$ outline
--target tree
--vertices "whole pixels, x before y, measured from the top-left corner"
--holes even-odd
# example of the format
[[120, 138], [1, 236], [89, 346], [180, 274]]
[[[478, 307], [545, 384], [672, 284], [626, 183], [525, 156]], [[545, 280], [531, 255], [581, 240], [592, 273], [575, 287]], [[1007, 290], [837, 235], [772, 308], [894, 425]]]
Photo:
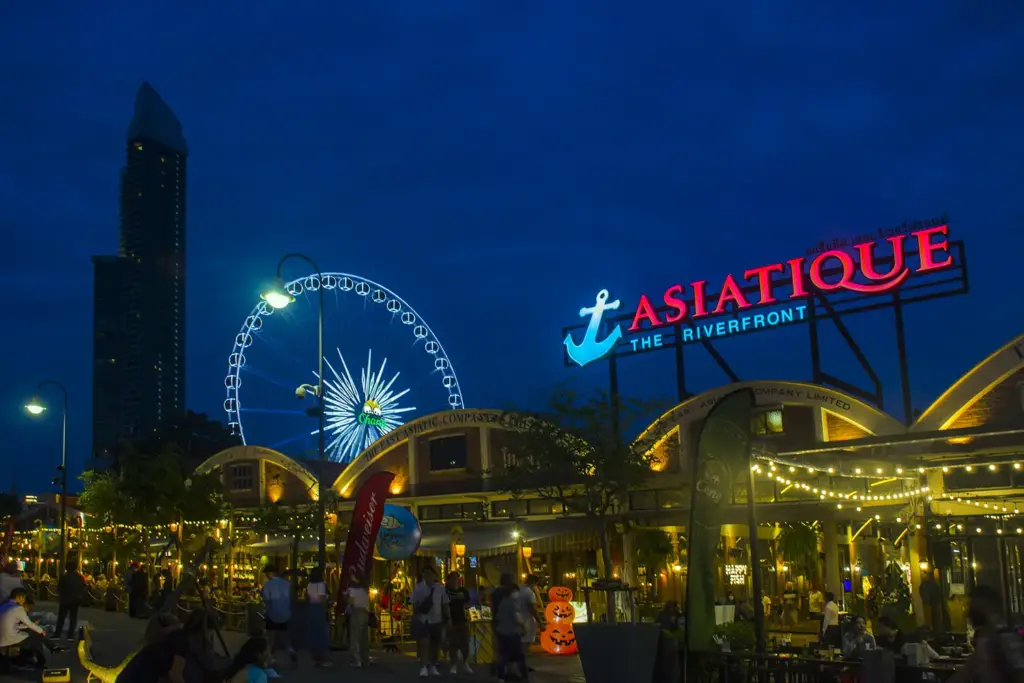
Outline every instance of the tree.
[[778, 538], [777, 546], [784, 560], [795, 567], [800, 567], [806, 570], [806, 574], [816, 579], [819, 566], [818, 532], [812, 524], [800, 522], [796, 522], [785, 525], [782, 529]]
[[492, 470], [492, 480], [500, 489], [515, 496], [534, 495], [563, 505], [566, 511], [580, 513], [592, 521], [601, 538], [601, 552], [606, 578], [612, 578], [609, 525], [624, 507], [630, 490], [642, 487], [652, 474], [651, 467], [655, 460], [653, 448], [664, 434], [660, 426], [642, 432], [659, 413], [660, 402], [621, 398], [615, 402], [602, 390], [585, 396], [565, 387], [556, 390], [543, 410], [535, 412], [509, 411], [502, 417], [510, 428], [503, 433], [506, 456], [502, 466]]
[[634, 547], [638, 564], [646, 567], [648, 577], [655, 575], [659, 569], [666, 568], [674, 552], [672, 540], [669, 534], [659, 529], [645, 529], [634, 530]]
[[83, 509], [94, 517], [99, 527], [122, 525], [142, 525], [141, 542], [143, 547], [148, 548], [149, 527], [158, 527], [186, 521], [216, 520], [222, 516], [224, 508], [223, 494], [219, 479], [215, 473], [196, 475], [191, 473], [174, 448], [151, 443], [145, 445], [154, 450], [143, 450], [130, 445], [123, 448], [117, 468], [101, 472], [87, 471], [82, 476], [85, 488], [79, 500]]
[[101, 527], [109, 525], [124, 525], [136, 523], [131, 518], [132, 502], [123, 496], [118, 474], [111, 471], [94, 471], [90, 470], [83, 473], [80, 478], [84, 484], [84, 489], [79, 498], [79, 506], [95, 520], [97, 526]]

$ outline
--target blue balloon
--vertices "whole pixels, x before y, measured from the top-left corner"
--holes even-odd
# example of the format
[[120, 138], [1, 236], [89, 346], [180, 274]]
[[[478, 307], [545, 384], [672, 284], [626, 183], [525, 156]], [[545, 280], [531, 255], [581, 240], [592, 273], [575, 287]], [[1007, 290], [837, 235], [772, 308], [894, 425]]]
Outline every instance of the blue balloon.
[[385, 504], [381, 525], [376, 538], [376, 546], [377, 554], [383, 559], [396, 561], [408, 559], [414, 555], [421, 543], [422, 531], [419, 523], [415, 516], [406, 508], [391, 504]]

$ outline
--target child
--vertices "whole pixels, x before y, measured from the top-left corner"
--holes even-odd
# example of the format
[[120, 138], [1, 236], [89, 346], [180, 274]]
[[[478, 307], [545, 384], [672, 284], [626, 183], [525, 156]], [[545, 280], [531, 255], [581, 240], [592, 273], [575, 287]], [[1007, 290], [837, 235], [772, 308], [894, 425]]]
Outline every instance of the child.
[[269, 656], [269, 641], [263, 637], [253, 637], [245, 642], [226, 670], [223, 680], [226, 683], [268, 683], [269, 678], [267, 668]]

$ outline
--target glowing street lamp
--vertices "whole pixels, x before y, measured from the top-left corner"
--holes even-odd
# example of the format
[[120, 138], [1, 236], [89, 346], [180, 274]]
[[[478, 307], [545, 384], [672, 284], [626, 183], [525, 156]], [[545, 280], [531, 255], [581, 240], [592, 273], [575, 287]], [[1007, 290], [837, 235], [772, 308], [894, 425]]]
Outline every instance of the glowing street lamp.
[[[288, 292], [280, 275], [280, 266], [288, 257], [287, 255], [279, 265], [279, 272], [275, 282], [274, 286], [261, 294], [261, 298], [274, 309], [282, 309], [295, 301], [295, 297]], [[299, 256], [308, 261], [309, 259]]]
[[[320, 567], [326, 571], [326, 496], [324, 486], [326, 478], [325, 473], [326, 450], [325, 437], [324, 384], [324, 357], [323, 340], [324, 318], [324, 292], [322, 271], [310, 257], [300, 253], [287, 253], [278, 262], [274, 286], [261, 294], [261, 298], [274, 309], [282, 309], [296, 300], [287, 290], [282, 275], [282, 268], [286, 261], [293, 258], [305, 261], [316, 271], [318, 279], [318, 352], [317, 373], [318, 381], [315, 394], [318, 401], [318, 451], [319, 469], [317, 473], [319, 518], [318, 527], [318, 562]], [[306, 392], [297, 390], [295, 394], [301, 398]]]
[[[61, 383], [51, 380], [46, 380], [39, 383], [31, 401], [25, 405], [25, 409], [30, 415], [38, 417], [46, 411], [46, 406], [40, 401], [39, 396], [42, 389], [47, 386], [53, 386], [59, 389], [63, 395], [61, 459], [59, 482], [60, 486], [60, 568], [62, 572], [66, 564], [67, 554], [67, 530], [66, 517], [67, 495], [67, 429], [68, 407], [68, 393], [66, 389]], [[54, 483], [58, 483], [55, 478]]]

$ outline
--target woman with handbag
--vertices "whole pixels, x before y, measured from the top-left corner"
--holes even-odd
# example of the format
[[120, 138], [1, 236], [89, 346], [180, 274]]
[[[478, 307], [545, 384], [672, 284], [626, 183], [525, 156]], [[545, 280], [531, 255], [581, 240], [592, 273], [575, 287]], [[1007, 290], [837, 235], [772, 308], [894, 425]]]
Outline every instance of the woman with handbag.
[[322, 568], [316, 567], [311, 570], [308, 584], [306, 590], [308, 603], [309, 621], [308, 646], [314, 662], [314, 666], [326, 668], [334, 665], [327, 657], [330, 637], [330, 625], [328, 608], [330, 603], [330, 598], [324, 577]]
[[439, 676], [438, 663], [443, 624], [449, 604], [448, 595], [443, 585], [438, 582], [436, 571], [429, 566], [422, 569], [420, 582], [414, 587], [411, 598], [414, 614], [412, 618], [413, 635], [417, 642], [417, 651], [421, 664], [420, 677]]

